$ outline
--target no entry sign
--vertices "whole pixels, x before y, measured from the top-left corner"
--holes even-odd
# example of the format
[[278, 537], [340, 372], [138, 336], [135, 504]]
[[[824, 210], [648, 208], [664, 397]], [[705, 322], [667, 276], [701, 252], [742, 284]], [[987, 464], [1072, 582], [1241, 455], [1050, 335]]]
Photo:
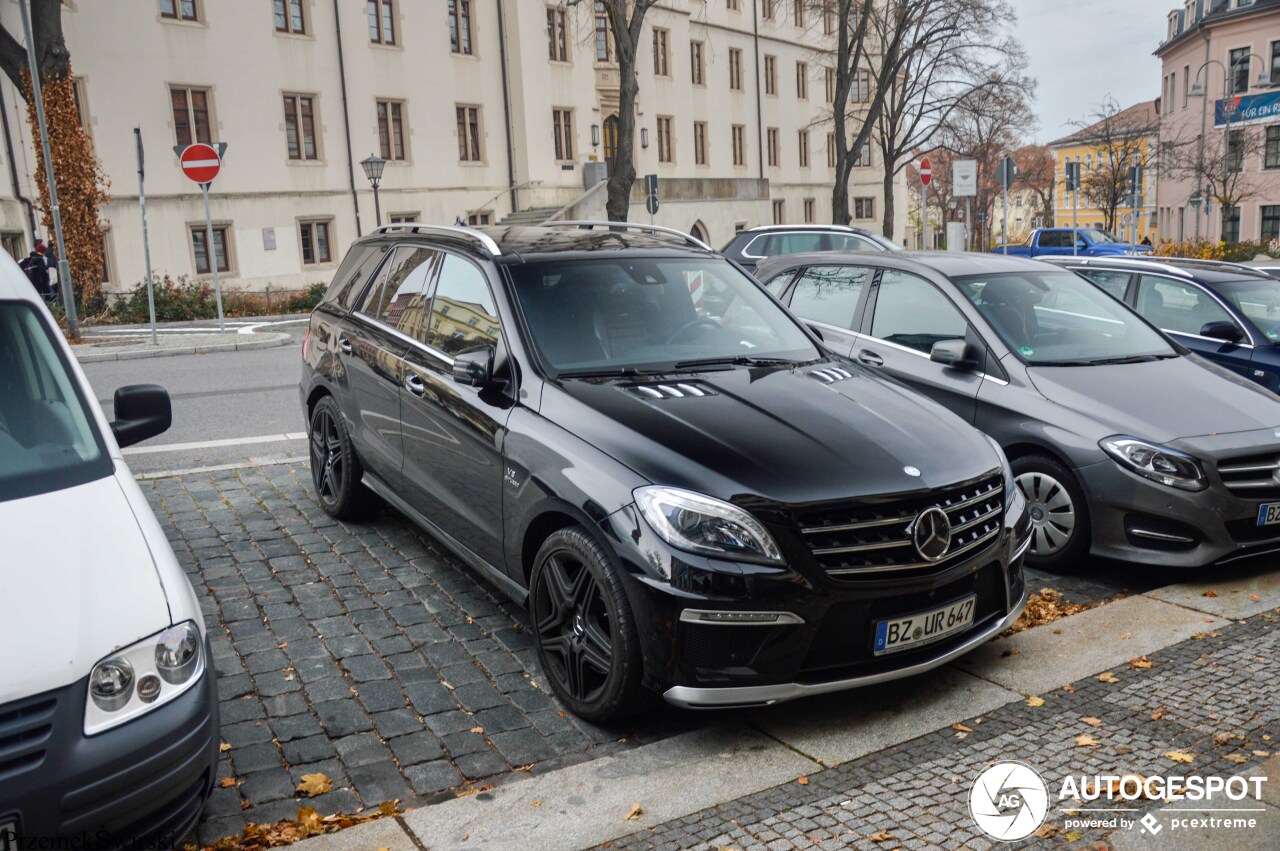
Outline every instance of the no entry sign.
[[185, 148], [180, 155], [181, 168], [187, 177], [198, 184], [206, 184], [212, 182], [219, 173], [221, 165], [220, 157], [217, 150], [208, 144], [196, 143]]
[[930, 160], [926, 157], [921, 159], [918, 169], [922, 185], [927, 186], [931, 183], [932, 171]]

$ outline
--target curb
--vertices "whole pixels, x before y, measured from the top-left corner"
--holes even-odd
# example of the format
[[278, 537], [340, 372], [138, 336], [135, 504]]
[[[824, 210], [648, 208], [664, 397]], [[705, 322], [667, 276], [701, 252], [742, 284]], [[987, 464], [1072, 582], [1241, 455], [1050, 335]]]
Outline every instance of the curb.
[[[225, 321], [238, 323], [253, 324], [305, 319], [310, 316], [310, 312], [303, 313], [280, 314], [246, 317], [227, 317]], [[136, 329], [149, 331], [150, 323], [113, 324], [105, 323], [96, 325], [86, 325], [82, 327], [82, 331], [91, 331], [97, 329], [126, 330]], [[198, 319], [196, 320], [183, 320], [157, 321], [157, 328], [163, 328], [173, 326], [195, 327], [203, 323], [208, 323], [216, 329], [217, 319]]]
[[260, 337], [264, 339], [250, 339], [240, 342], [194, 346], [134, 350], [121, 352], [89, 351], [82, 353], [74, 351], [77, 361], [83, 364], [110, 361], [120, 361], [233, 351], [271, 348], [286, 345], [293, 338], [287, 334], [254, 334], [253, 337]]

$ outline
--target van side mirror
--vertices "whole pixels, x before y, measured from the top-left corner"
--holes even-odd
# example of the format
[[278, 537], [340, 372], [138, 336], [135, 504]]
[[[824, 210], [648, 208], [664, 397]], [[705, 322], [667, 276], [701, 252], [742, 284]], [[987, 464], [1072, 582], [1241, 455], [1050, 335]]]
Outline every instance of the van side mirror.
[[962, 339], [941, 340], [933, 344], [930, 351], [930, 360], [951, 368], [966, 370], [976, 367], [976, 361], [971, 355], [971, 347]]
[[495, 351], [492, 346], [482, 346], [458, 353], [455, 357], [453, 365], [452, 374], [454, 381], [458, 383], [471, 386], [484, 387], [491, 383], [493, 374]]
[[114, 410], [116, 419], [109, 423], [117, 443], [121, 448], [130, 446], [165, 432], [172, 424], [171, 400], [167, 392], [162, 386], [146, 384], [121, 387], [114, 393]]
[[1243, 334], [1241, 330], [1235, 323], [1225, 320], [1218, 320], [1204, 324], [1200, 330], [1200, 336], [1206, 337], [1230, 343], [1236, 343], [1243, 339]]

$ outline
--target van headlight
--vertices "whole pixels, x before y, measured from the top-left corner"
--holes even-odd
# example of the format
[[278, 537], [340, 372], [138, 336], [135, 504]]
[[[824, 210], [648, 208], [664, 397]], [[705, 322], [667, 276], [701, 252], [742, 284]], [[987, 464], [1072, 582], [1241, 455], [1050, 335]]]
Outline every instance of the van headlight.
[[772, 537], [759, 521], [746, 511], [729, 503], [691, 491], [663, 486], [647, 486], [636, 489], [633, 494], [641, 514], [657, 534], [670, 545], [685, 550], [706, 555], [781, 563], [784, 559]]
[[1142, 476], [1168, 486], [1190, 491], [1200, 491], [1207, 487], [1208, 483], [1198, 460], [1191, 456], [1170, 448], [1127, 436], [1112, 436], [1099, 442], [1100, 447], [1122, 466]]
[[90, 674], [84, 728], [85, 735], [94, 735], [130, 720], [174, 699], [194, 685], [204, 671], [203, 641], [199, 628], [192, 620], [168, 628], [130, 646], [115, 652], [95, 665]]

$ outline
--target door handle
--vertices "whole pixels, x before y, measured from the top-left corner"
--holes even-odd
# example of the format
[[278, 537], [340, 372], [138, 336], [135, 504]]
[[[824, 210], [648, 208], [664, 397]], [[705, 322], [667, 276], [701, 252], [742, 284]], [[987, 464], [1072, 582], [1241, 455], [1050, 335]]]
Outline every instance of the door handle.
[[352, 345], [349, 339], [344, 336], [340, 336], [338, 340], [338, 349], [344, 354], [350, 355], [353, 351]]
[[413, 372], [410, 372], [405, 375], [404, 383], [407, 389], [415, 395], [420, 397], [425, 394], [425, 384], [421, 378]]
[[876, 366], [882, 366], [884, 362], [882, 357], [869, 349], [864, 349], [859, 352], [858, 357], [859, 362], [867, 365]]

